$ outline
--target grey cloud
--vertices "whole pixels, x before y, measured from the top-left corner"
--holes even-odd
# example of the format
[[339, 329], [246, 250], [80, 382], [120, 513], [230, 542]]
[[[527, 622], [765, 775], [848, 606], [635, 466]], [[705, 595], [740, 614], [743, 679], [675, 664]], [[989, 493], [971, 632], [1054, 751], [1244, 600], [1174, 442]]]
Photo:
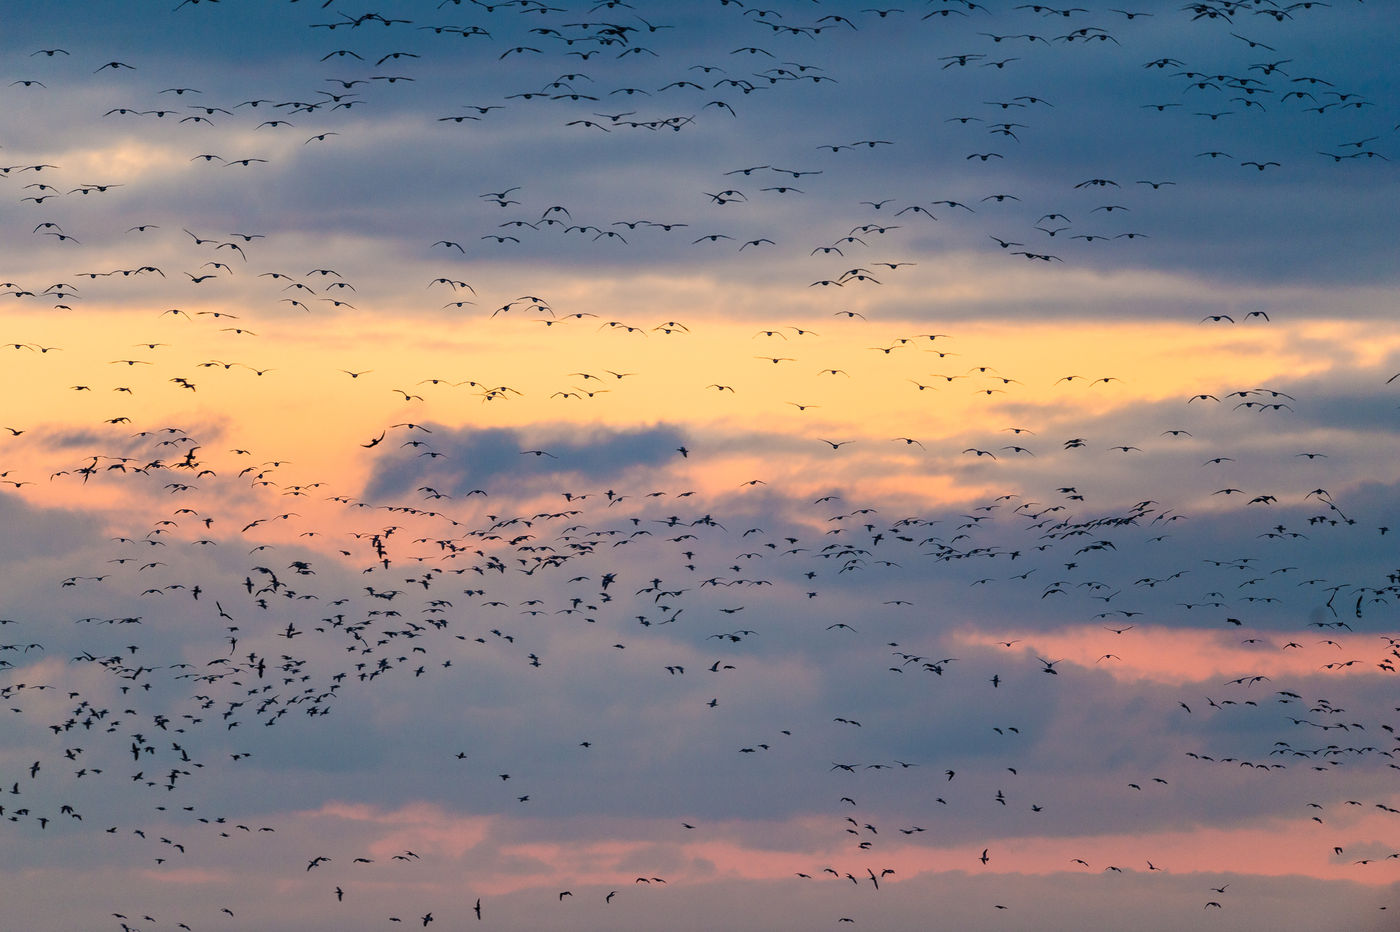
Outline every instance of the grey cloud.
[[519, 428], [452, 429], [438, 425], [425, 425], [433, 432], [395, 432], [391, 444], [396, 438], [422, 440], [429, 450], [443, 455], [428, 462], [419, 455], [420, 447], [401, 448], [380, 457], [365, 490], [365, 497], [409, 496], [418, 485], [428, 484], [443, 493], [461, 497], [480, 487], [490, 493], [505, 479], [533, 487], [546, 477], [555, 482], [570, 478], [594, 481], [612, 478], [633, 468], [654, 467], [680, 456], [677, 450], [686, 441], [680, 429], [661, 424], [653, 427], [580, 429], [558, 425], [544, 425], [527, 431]]

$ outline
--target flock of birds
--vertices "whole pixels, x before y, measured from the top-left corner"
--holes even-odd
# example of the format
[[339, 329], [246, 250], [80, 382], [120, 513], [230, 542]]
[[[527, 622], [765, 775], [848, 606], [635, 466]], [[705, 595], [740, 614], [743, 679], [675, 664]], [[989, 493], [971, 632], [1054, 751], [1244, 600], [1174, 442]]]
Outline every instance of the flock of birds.
[[[1134, 10], [943, 0], [885, 9], [829, 2], [551, 5], [535, 0], [383, 3], [378, 12], [293, 0], [275, 8], [320, 84], [242, 101], [156, 80], [139, 50], [103, 61], [53, 32], [5, 58], [7, 106], [38, 108], [67, 85], [96, 85], [62, 121], [160, 145], [171, 182], [115, 157], [68, 166], [62, 148], [0, 129], [4, 241], [64, 273], [54, 282], [0, 260], [0, 356], [11, 384], [0, 417], [0, 509], [37, 541], [1, 541], [0, 693], [8, 727], [0, 749], [0, 850], [12, 866], [63, 858], [131, 870], [129, 898], [83, 917], [86, 928], [275, 928], [257, 870], [227, 899], [163, 900], [162, 876], [193, 885], [204, 865], [281, 863], [305, 929], [484, 924], [582, 926], [575, 904], [615, 910], [632, 901], [662, 926], [676, 889], [712, 880], [674, 857], [611, 875], [562, 868], [553, 887], [479, 889], [457, 877], [448, 896], [414, 872], [455, 861], [423, 844], [359, 849], [265, 815], [366, 792], [345, 782], [311, 785], [330, 751], [314, 737], [344, 716], [405, 703], [460, 705], [456, 745], [413, 725], [388, 726], [417, 778], [472, 788], [462, 810], [530, 820], [532, 809], [591, 815], [590, 792], [647, 793], [593, 762], [625, 744], [625, 733], [557, 735], [580, 720], [568, 703], [654, 697], [648, 728], [699, 736], [713, 781], [767, 800], [782, 781], [822, 786], [820, 856], [784, 874], [783, 884], [826, 884], [848, 897], [829, 922], [918, 928], [882, 914], [873, 894], [920, 881], [922, 847], [973, 837], [954, 873], [1031, 870], [1012, 838], [1054, 838], [1060, 873], [1200, 876], [1199, 892], [1172, 928], [1245, 909], [1250, 875], [1170, 863], [1148, 846], [1110, 864], [1074, 836], [1122, 829], [1116, 817], [1196, 804], [1246, 770], [1265, 799], [1287, 779], [1317, 795], [1292, 812], [1318, 865], [1393, 872], [1400, 843], [1356, 847], [1310, 828], [1397, 809], [1394, 610], [1400, 571], [1386, 554], [1393, 515], [1330, 463], [1345, 458], [1324, 433], [1287, 427], [1314, 400], [1293, 382], [1233, 383], [1174, 399], [1170, 427], [1109, 438], [1063, 425], [1140, 402], [1133, 367], [1032, 375], [964, 351], [975, 339], [881, 310], [882, 286], [906, 299], [940, 246], [1067, 269], [1112, 267], [1107, 250], [1150, 248], [1186, 178], [1085, 177], [1031, 194], [999, 170], [1057, 132], [1031, 63], [1107, 54], [1165, 21], [1235, 44], [1230, 64], [1191, 60], [1177, 48], [1135, 65], [1158, 89], [1132, 119], [1171, 120], [1174, 139], [1249, 120], [1298, 120], [1316, 168], [1385, 171], [1390, 109], [1289, 47], [1335, 12], [1331, 3], [1224, 0]], [[906, 126], [837, 135], [795, 160], [759, 155], [712, 170], [707, 188], [614, 217], [590, 197], [554, 204], [547, 178], [485, 177], [458, 198], [457, 228], [428, 231], [413, 257], [355, 269], [278, 226], [284, 165], [337, 167], [372, 115], [386, 111], [468, 154], [471, 134], [541, 127], [564, 150], [724, 136], [764, 97], [798, 101], [871, 76], [843, 70], [840, 42], [888, 28], [929, 30], [928, 81], [953, 81], [934, 155], [986, 176], [985, 193], [841, 199], [847, 183], [878, 191], [884, 157], [912, 148]], [[815, 308], [813, 322], [744, 324], [677, 402], [753, 420], [754, 450], [703, 425], [610, 426], [593, 412], [658, 403], [653, 354], [684, 375], [713, 320], [664, 311], [615, 312], [575, 290], [499, 286], [561, 256], [643, 277], [663, 268], [734, 268], [777, 255], [773, 270]], [[1097, 702], [1177, 628], [1214, 640], [1230, 670], [1208, 694], [1148, 690], [1177, 763], [1124, 780], [1111, 752], [1089, 770], [1101, 803], [1067, 817], [1047, 711], [1076, 688]], [[486, 352], [456, 373], [386, 361], [298, 372], [336, 332], [415, 301], [406, 317], [555, 345], [626, 347], [554, 371], [526, 345], [503, 378]], [[795, 709], [847, 702], [819, 720], [775, 722], [794, 708], [761, 687], [790, 663], [867, 681]], [[875, 414], [841, 419], [851, 397], [954, 402], [967, 421], [882, 432]], [[525, 89], [430, 112], [413, 90], [495, 66]], [[725, 822], [724, 806], [697, 797], [660, 804], [674, 829], [648, 846], [681, 848]], [[1287, 171], [1293, 155], [1208, 147], [1185, 158], [1255, 180]], [[495, 688], [537, 717], [511, 742], [485, 740]], [[1260, 308], [1190, 318], [1202, 331], [1265, 334], [1279, 322]], [[182, 0], [151, 32], [239, 14], [235, 0]], [[986, 927], [1029, 920], [1009, 872], [1004, 889], [974, 905]], [[247, 201], [180, 214], [153, 208], [178, 183]], [[9, 886], [27, 929], [72, 927], [39, 895]], [[1175, 473], [1176, 503], [1126, 493], [1150, 460]], [[807, 198], [835, 198], [851, 224], [779, 219]], [[977, 629], [934, 626], [947, 598], [987, 610]], [[369, 359], [404, 335], [381, 333], [341, 352]], [[543, 698], [581, 674], [598, 680], [559, 704]], [[328, 385], [319, 411], [292, 406], [309, 383]], [[1312, 445], [1283, 453], [1253, 440], [1276, 432]], [[322, 477], [301, 465], [312, 447], [340, 470]], [[413, 351], [444, 366], [455, 337]], [[694, 47], [735, 46], [720, 63], [690, 59]], [[371, 236], [347, 208], [331, 233]], [[929, 477], [955, 477], [949, 505], [928, 489]], [[745, 927], [718, 901], [711, 927]], [[412, 279], [405, 299], [398, 266], [442, 272]], [[1110, 732], [1141, 747], [1154, 742], [1128, 725]]]

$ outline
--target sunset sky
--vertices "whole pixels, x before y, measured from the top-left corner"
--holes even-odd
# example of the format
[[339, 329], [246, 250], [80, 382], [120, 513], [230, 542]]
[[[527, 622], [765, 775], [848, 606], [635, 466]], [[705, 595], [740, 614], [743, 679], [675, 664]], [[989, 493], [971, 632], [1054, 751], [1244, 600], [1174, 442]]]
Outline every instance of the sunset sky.
[[288, 0], [0, 0], [0, 927], [30, 930], [735, 929], [1181, 930], [1394, 929], [1400, 913], [1400, 616], [1400, 359], [1397, 11], [1384, 1], [1140, 3], [1124, 8], [933, 0], [880, 9], [842, 0], [541, 2]]

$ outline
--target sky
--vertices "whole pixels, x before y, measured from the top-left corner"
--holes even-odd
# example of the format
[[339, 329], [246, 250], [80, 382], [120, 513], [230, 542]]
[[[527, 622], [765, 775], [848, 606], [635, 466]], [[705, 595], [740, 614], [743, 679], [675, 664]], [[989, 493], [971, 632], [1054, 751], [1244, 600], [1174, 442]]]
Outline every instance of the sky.
[[1400, 305], [1396, 11], [1381, 1], [1142, 3], [1120, 8], [940, 0], [876, 8], [845, 0], [536, 2], [291, 0], [0, 1], [0, 857], [4, 925], [29, 930], [726, 929], [1391, 930], [1400, 911], [1400, 800], [1395, 677], [1400, 654]]

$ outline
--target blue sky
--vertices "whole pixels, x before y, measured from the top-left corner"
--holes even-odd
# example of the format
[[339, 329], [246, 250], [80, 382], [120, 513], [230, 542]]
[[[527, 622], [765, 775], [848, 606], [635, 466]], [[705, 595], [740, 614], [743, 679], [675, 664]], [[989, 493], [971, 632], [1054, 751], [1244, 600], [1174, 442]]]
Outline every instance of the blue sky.
[[0, 384], [0, 692], [8, 726], [0, 739], [0, 860], [7, 913], [25, 929], [367, 929], [476, 923], [506, 929], [885, 928], [1045, 929], [1177, 928], [1384, 928], [1398, 901], [1393, 760], [1400, 330], [1395, 327], [1395, 13], [1381, 2], [1144, 4], [1122, 9], [928, 1], [885, 10], [848, 2], [526, 3], [78, 2], [0, 3]]

